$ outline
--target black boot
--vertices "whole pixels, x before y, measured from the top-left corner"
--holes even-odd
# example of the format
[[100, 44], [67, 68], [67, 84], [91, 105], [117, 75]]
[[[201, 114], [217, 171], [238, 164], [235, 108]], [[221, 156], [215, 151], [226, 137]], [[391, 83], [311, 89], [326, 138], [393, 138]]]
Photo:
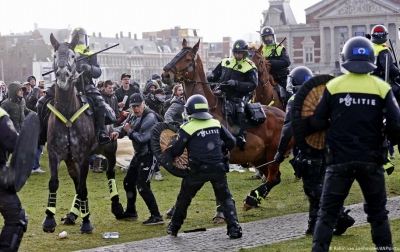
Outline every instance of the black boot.
[[348, 215], [349, 209], [345, 211], [344, 212], [344, 207], [341, 211], [341, 214], [339, 215], [335, 229], [333, 233], [333, 235], [342, 235], [348, 228], [352, 226], [355, 222], [354, 218]]
[[105, 108], [98, 108], [96, 112], [96, 123], [97, 137], [99, 145], [103, 145], [107, 144], [111, 142], [111, 140], [108, 134], [106, 133], [105, 128]]
[[308, 222], [308, 227], [306, 231], [305, 232], [306, 235], [313, 235], [316, 223], [316, 219], [309, 219]]

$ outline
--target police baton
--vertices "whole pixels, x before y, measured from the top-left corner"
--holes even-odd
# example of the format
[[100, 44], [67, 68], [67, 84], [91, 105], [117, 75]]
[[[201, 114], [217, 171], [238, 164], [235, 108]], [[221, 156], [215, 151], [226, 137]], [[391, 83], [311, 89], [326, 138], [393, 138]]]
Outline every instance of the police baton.
[[278, 47], [282, 45], [282, 43], [286, 40], [286, 36], [271, 52], [266, 58], [268, 58], [272, 55], [274, 55]]
[[[94, 53], [90, 55], [88, 55], [84, 57], [77, 59], [77, 63], [78, 62], [85, 59], [93, 56], [105, 51], [115, 47], [119, 45], [119, 43], [116, 44], [109, 47]], [[54, 72], [54, 70], [50, 70], [50, 71], [43, 73], [42, 76], [44, 76], [49, 74], [53, 72]]]
[[395, 63], [394, 63], [396, 67], [398, 67], [398, 63], [397, 58], [396, 50], [394, 50], [392, 43], [390, 39], [388, 39], [389, 41], [390, 49], [393, 54], [394, 59]]
[[257, 169], [258, 169], [262, 167], [263, 166], [265, 166], [273, 163], [277, 161], [273, 160], [272, 161], [265, 163], [254, 168]]
[[385, 54], [385, 77], [384, 75], [385, 79], [385, 83], [386, 81], [388, 84], [389, 80], [389, 53]]

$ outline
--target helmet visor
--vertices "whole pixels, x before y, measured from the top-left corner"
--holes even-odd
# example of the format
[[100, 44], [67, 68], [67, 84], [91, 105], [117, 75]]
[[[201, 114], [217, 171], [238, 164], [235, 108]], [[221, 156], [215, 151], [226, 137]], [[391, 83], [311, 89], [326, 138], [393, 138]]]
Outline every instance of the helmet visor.
[[[89, 45], [89, 36], [87, 35], [79, 35], [79, 39], [78, 44], [84, 44], [87, 48]], [[69, 43], [71, 43], [75, 34], [74, 32], [73, 34], [71, 34], [69, 41]]]

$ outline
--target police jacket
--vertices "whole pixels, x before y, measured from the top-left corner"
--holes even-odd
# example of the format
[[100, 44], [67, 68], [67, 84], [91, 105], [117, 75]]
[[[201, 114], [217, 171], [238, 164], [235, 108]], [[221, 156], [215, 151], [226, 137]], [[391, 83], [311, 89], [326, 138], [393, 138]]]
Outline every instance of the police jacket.
[[[131, 115], [129, 115], [126, 122], [131, 124], [132, 129], [127, 132], [126, 134], [124, 130], [122, 125], [115, 130], [119, 132], [119, 137], [121, 138], [127, 135], [132, 142], [133, 147], [135, 151], [135, 157], [140, 157], [146, 154], [151, 153], [150, 144], [151, 131], [153, 127], [158, 121], [154, 111], [153, 111], [146, 106], [141, 116], [133, 116], [131, 119]], [[124, 125], [125, 123], [121, 124]]]
[[251, 92], [255, 90], [258, 84], [258, 72], [256, 67], [252, 61], [247, 58], [238, 61], [234, 57], [223, 59], [212, 72], [214, 76], [213, 81], [218, 81], [222, 83], [230, 80], [234, 80], [238, 82], [236, 87], [227, 91], [227, 96], [235, 98], [236, 97], [240, 98], [247, 95]]
[[222, 151], [222, 147], [223, 141], [228, 150], [234, 149], [235, 143], [235, 139], [232, 135], [219, 121], [214, 119], [202, 120], [191, 118], [188, 122], [181, 126], [180, 131], [179, 129], [177, 139], [171, 147], [171, 154], [176, 157], [181, 155], [184, 151], [185, 148], [187, 148], [189, 159], [194, 160], [202, 165], [213, 165], [221, 163], [223, 158]]
[[26, 115], [31, 111], [26, 107], [24, 98], [18, 97], [17, 94], [18, 90], [23, 87], [22, 84], [18, 83], [11, 83], [9, 86], [9, 97], [1, 104], [1, 108], [2, 108], [8, 113], [9, 117], [13, 123], [16, 130], [19, 132], [21, 128]]
[[400, 116], [399, 109], [389, 85], [377, 77], [366, 74], [362, 74], [348, 73], [348, 74], [337, 77], [328, 82], [325, 89], [322, 97], [310, 121], [312, 127], [319, 130], [329, 127], [326, 137], [326, 143], [334, 152], [341, 156], [340, 160], [344, 162], [358, 161], [363, 162], [370, 162], [378, 159], [378, 153], [383, 141], [382, 133], [384, 117], [386, 120], [386, 130], [389, 136], [398, 136], [400, 132]]
[[289, 70], [288, 68], [291, 64], [291, 62], [284, 46], [282, 45], [276, 46], [278, 45], [264, 45], [262, 49], [262, 53], [265, 58], [266, 56], [266, 58], [271, 65], [271, 67], [270, 74], [276, 79], [278, 79], [287, 78], [287, 77]]
[[[88, 50], [87, 49], [84, 44], [79, 44], [75, 47], [74, 51], [79, 54], [77, 58], [77, 60], [84, 57], [89, 56], [91, 57], [89, 57], [79, 61], [77, 64], [77, 66], [84, 64], [87, 64], [91, 66], [91, 71], [85, 71], [83, 74], [85, 85], [90, 85], [94, 85], [93, 80], [93, 78], [96, 79], [100, 77], [102, 72], [97, 60], [97, 55], [95, 55], [94, 56], [92, 51]], [[82, 91], [81, 77], [79, 77], [76, 84], [77, 89], [82, 92], [83, 90]], [[91, 91], [95, 91], [88, 87], [85, 87], [85, 90], [90, 92]], [[93, 88], [97, 90], [94, 86], [91, 88]]]
[[4, 110], [0, 108], [0, 167], [5, 166], [7, 161], [7, 152], [13, 152], [16, 141], [18, 137], [18, 133], [15, 129], [13, 124], [5, 110]]
[[386, 56], [384, 55], [388, 54], [389, 77], [391, 79], [392, 79], [400, 75], [399, 69], [395, 66], [392, 57], [388, 48], [385, 43], [381, 44], [377, 44], [373, 43], [374, 47], [374, 52], [376, 59], [375, 65], [378, 67], [371, 73], [374, 75], [379, 77], [384, 80], [385, 78], [386, 60]]

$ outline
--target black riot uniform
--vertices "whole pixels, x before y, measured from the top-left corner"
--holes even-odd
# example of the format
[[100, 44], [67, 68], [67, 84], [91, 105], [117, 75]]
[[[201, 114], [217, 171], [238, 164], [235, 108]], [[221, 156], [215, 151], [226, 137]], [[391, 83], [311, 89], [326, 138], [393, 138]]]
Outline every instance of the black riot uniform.
[[386, 207], [387, 198], [385, 185], [384, 170], [382, 166], [386, 161], [381, 153], [383, 140], [382, 132], [384, 119], [386, 119], [386, 132], [389, 137], [397, 137], [400, 133], [400, 117], [399, 108], [387, 83], [376, 77], [367, 74], [375, 69], [373, 44], [368, 39], [361, 37], [355, 37], [348, 40], [344, 46], [342, 67], [350, 72], [345, 75], [339, 76], [328, 82], [321, 99], [313, 115], [310, 119], [310, 126], [317, 130], [329, 128], [326, 135], [326, 159], [327, 165], [319, 211], [313, 239], [312, 251], [328, 251], [332, 237], [332, 231], [336, 219], [354, 181], [357, 180], [364, 196], [364, 210], [367, 215], [367, 220], [371, 226], [372, 241], [376, 246], [377, 251], [393, 251], [390, 227]]
[[96, 118], [96, 129], [98, 132], [98, 138], [99, 144], [106, 144], [111, 141], [109, 137], [105, 130], [105, 124], [106, 104], [99, 90], [94, 86], [93, 78], [99, 78], [102, 72], [99, 65], [97, 61], [97, 55], [89, 56], [94, 53], [87, 48], [89, 45], [88, 36], [86, 32], [83, 28], [75, 28], [71, 34], [71, 40], [75, 34], [78, 33], [80, 38], [79, 41], [74, 50], [78, 55], [77, 60], [83, 57], [88, 57], [84, 59], [77, 62], [77, 66], [76, 68], [79, 73], [83, 73], [78, 79], [76, 86], [79, 92], [85, 94], [92, 99], [96, 107], [95, 120]]
[[221, 90], [225, 92], [228, 100], [234, 103], [235, 107], [236, 122], [239, 127], [239, 132], [233, 134], [237, 136], [237, 145], [243, 152], [246, 141], [244, 106], [249, 100], [252, 93], [256, 88], [258, 84], [258, 72], [256, 67], [251, 60], [247, 58], [248, 54], [248, 44], [243, 40], [238, 40], [233, 43], [232, 50], [233, 54], [238, 53], [243, 53], [243, 58], [237, 58], [235, 57], [223, 59], [221, 63], [210, 73], [207, 76], [208, 81], [213, 82], [219, 81], [221, 84]]
[[[4, 219], [4, 226], [2, 229], [0, 236], [0, 251], [17, 251], [22, 240], [23, 234], [27, 229], [28, 221], [27, 215], [21, 205], [20, 200], [16, 192], [0, 187], [0, 211]], [[0, 169], [11, 169], [6, 166], [7, 156], [7, 152], [13, 152], [18, 136], [18, 134], [13, 125], [13, 124], [8, 115], [4, 110], [0, 108]]]
[[397, 66], [397, 62], [394, 62], [391, 54], [389, 49], [386, 44], [387, 40], [388, 33], [386, 27], [382, 25], [377, 25], [372, 28], [371, 35], [371, 40], [374, 46], [374, 52], [376, 60], [375, 61], [375, 65], [378, 67], [371, 73], [374, 75], [379, 77], [385, 81], [386, 63], [386, 54], [387, 56], [389, 70], [388, 68], [388, 78], [389, 76], [388, 82], [391, 84], [392, 90], [396, 98], [398, 103], [400, 102], [400, 82], [399, 75], [400, 77], [400, 72]]
[[198, 95], [193, 95], [188, 100], [185, 106], [185, 112], [190, 118], [188, 122], [181, 127], [177, 136], [167, 148], [166, 153], [172, 160], [183, 153], [185, 148], [187, 148], [189, 161], [189, 167], [190, 171], [186, 177], [182, 180], [181, 189], [179, 193], [172, 218], [167, 230], [171, 235], [176, 236], [186, 217], [187, 211], [192, 199], [206, 182], [210, 182], [213, 187], [215, 195], [218, 201], [222, 203], [224, 214], [227, 224], [228, 234], [230, 238], [240, 238], [243, 234], [237, 218], [235, 204], [228, 186], [222, 152], [223, 142], [229, 151], [235, 146], [235, 139], [225, 127], [208, 113], [208, 103], [204, 96]]
[[[299, 152], [296, 156], [298, 167], [297, 167], [300, 172], [303, 183], [303, 188], [309, 202], [309, 214], [308, 227], [305, 233], [309, 235], [313, 234], [319, 208], [319, 204], [322, 192], [322, 185], [324, 173], [323, 170], [325, 168], [324, 163], [324, 154], [322, 150], [319, 152], [315, 151], [313, 155], [308, 154], [306, 150], [299, 149]], [[274, 160], [279, 163], [283, 162], [288, 145], [293, 135], [291, 125], [291, 109], [297, 90], [302, 84], [313, 76], [312, 72], [309, 68], [302, 66], [293, 69], [288, 76], [287, 91], [294, 94], [289, 100], [286, 109], [286, 114], [279, 144]], [[340, 216], [338, 219], [334, 235], [342, 235], [348, 228], [354, 224], [354, 220], [342, 207]]]
[[261, 38], [264, 45], [262, 49], [262, 54], [268, 61], [271, 65], [270, 73], [273, 77], [275, 82], [279, 84], [280, 87], [279, 92], [281, 100], [285, 107], [290, 96], [290, 94], [286, 92], [287, 76], [289, 72], [289, 67], [291, 64], [288, 54], [285, 48], [282, 44], [277, 44], [276, 38], [272, 27], [267, 26], [263, 27], [260, 33]]

